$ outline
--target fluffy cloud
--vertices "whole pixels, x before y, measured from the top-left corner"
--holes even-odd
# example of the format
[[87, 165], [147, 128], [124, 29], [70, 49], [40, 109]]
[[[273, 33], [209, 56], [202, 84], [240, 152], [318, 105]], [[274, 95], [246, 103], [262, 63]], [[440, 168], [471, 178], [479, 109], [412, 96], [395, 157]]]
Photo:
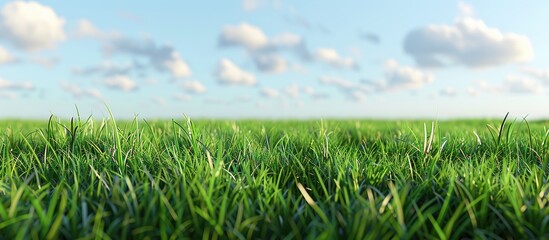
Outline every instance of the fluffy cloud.
[[487, 67], [530, 60], [533, 56], [533, 50], [528, 37], [513, 33], [504, 33], [496, 28], [490, 28], [481, 20], [469, 17], [457, 18], [454, 25], [432, 25], [411, 31], [405, 38], [404, 43], [404, 48], [405, 52], [411, 55], [420, 66], [433, 67], [438, 67], [450, 65], [463, 65], [474, 68]]
[[156, 96], [154, 96], [150, 98], [151, 102], [157, 106], [159, 106], [157, 105], [163, 106], [167, 105], [167, 101], [164, 98]]
[[0, 78], [0, 90], [30, 90], [34, 89], [34, 87], [32, 83], [28, 82], [17, 83]]
[[0, 99], [8, 99], [13, 100], [17, 98], [17, 94], [16, 94], [13, 92], [0, 91]]
[[32, 58], [31, 56], [31, 61], [35, 63], [44, 66], [42, 67], [50, 68], [56, 65], [60, 62], [60, 58], [58, 57], [49, 57], [37, 56], [33, 56]]
[[288, 86], [284, 89], [285, 94], [292, 98], [298, 98], [300, 93], [300, 88], [299, 86], [295, 84], [292, 84]]
[[258, 70], [268, 73], [281, 73], [288, 70], [288, 64], [286, 60], [279, 55], [285, 51], [293, 53], [302, 60], [309, 60], [311, 57], [302, 38], [298, 35], [290, 33], [283, 33], [269, 38], [259, 27], [246, 23], [242, 23], [238, 25], [230, 25], [223, 28], [219, 37], [218, 42], [221, 47], [237, 47], [245, 49], [254, 62]]
[[350, 81], [339, 77], [327, 76], [322, 76], [319, 78], [319, 82], [325, 84], [329, 85], [333, 85], [337, 87], [342, 90], [347, 91], [352, 89], [356, 87], [358, 85], [355, 83]]
[[216, 74], [220, 84], [237, 85], [255, 85], [257, 81], [254, 75], [241, 69], [231, 61], [227, 59], [223, 59], [219, 62]]
[[120, 75], [115, 76], [109, 77], [104, 80], [104, 84], [109, 87], [115, 89], [117, 89], [128, 92], [136, 89], [137, 87], [136, 83], [126, 76]]
[[130, 64], [120, 64], [108, 61], [105, 61], [97, 65], [84, 68], [76, 68], [71, 71], [75, 74], [84, 76], [97, 75], [101, 75], [106, 77], [120, 75], [126, 75], [136, 69], [142, 69], [146, 66], [142, 66], [136, 63]]
[[103, 40], [107, 40], [114, 39], [120, 37], [121, 37], [118, 33], [112, 32], [105, 32], [97, 28], [88, 20], [82, 19], [77, 22], [77, 25], [74, 34], [75, 37], [86, 38], [91, 38]]
[[0, 64], [3, 64], [8, 63], [14, 61], [14, 59], [10, 53], [6, 50], [4, 48], [0, 47]]
[[253, 58], [254, 62], [259, 70], [263, 72], [272, 73], [282, 73], [286, 71], [288, 67], [287, 66], [287, 61], [283, 58], [277, 55], [269, 54], [267, 54], [263, 55], [259, 54]]
[[328, 64], [336, 68], [357, 69], [357, 66], [355, 62], [352, 58], [347, 57], [345, 58], [340, 56], [336, 50], [335, 49], [327, 48], [320, 48], [316, 50], [314, 55], [317, 60]]
[[61, 81], [61, 86], [64, 91], [69, 93], [73, 95], [75, 98], [88, 97], [99, 99], [102, 99], [102, 95], [101, 95], [100, 91], [94, 88], [83, 88], [75, 84], [72, 84], [65, 81]]
[[462, 1], [461, 0], [458, 4], [459, 13], [464, 16], [470, 16], [474, 15], [474, 8], [470, 5]]
[[255, 26], [251, 25], [247, 23], [242, 23], [235, 26], [225, 26], [219, 38], [219, 42], [221, 46], [242, 46], [248, 49], [258, 49], [263, 47], [268, 44], [268, 39], [261, 29]]
[[0, 15], [0, 37], [4, 38], [16, 47], [29, 51], [34, 51], [52, 48], [65, 39], [64, 25], [65, 21], [55, 13], [53, 9], [36, 2], [12, 1], [3, 6]]
[[523, 67], [522, 72], [530, 76], [540, 80], [547, 84], [549, 84], [549, 69], [545, 69], [529, 68], [524, 68]]
[[444, 88], [439, 91], [440, 95], [444, 96], [453, 97], [457, 95], [457, 90], [455, 88], [451, 87], [448, 87]]
[[107, 55], [117, 54], [128, 55], [134, 57], [139, 57], [147, 59], [150, 64], [159, 71], [170, 73], [174, 78], [185, 78], [191, 76], [191, 71], [186, 61], [181, 56], [179, 52], [172, 46], [163, 44], [159, 44], [150, 39], [134, 39], [128, 38], [116, 33], [110, 33], [99, 30], [90, 22], [86, 20], [81, 20], [78, 25], [75, 31], [75, 35], [79, 37], [96, 39], [102, 41], [104, 50]]
[[[371, 89], [361, 84], [350, 81], [339, 77], [329, 76], [322, 76], [318, 79], [321, 84], [331, 85], [336, 87], [350, 99], [357, 101], [363, 101], [366, 97], [367, 94], [371, 92]], [[323, 94], [313, 94], [312, 96], [315, 98], [327, 98], [327, 95]]]
[[512, 76], [508, 76], [505, 81], [504, 83], [504, 87], [508, 92], [515, 93], [529, 93], [538, 94], [542, 92], [543, 88], [541, 84], [531, 79], [524, 77]]
[[189, 93], [196, 94], [200, 94], [206, 92], [206, 87], [201, 83], [198, 81], [190, 80], [182, 83], [181, 87]]
[[417, 89], [421, 87], [426, 84], [433, 82], [434, 78], [431, 74], [424, 72], [421, 70], [416, 68], [401, 66], [394, 60], [388, 60], [385, 65], [385, 80], [381, 86], [382, 90], [392, 90], [413, 89]]
[[467, 89], [467, 93], [469, 96], [476, 97], [479, 95], [479, 91], [476, 89], [472, 87], [468, 87]]
[[273, 88], [266, 87], [262, 89], [261, 88], [261, 92], [260, 90], [261, 95], [267, 98], [276, 98], [280, 95], [279, 94], [278, 90], [277, 90]]
[[141, 40], [135, 40], [127, 38], [117, 38], [107, 43], [105, 49], [108, 54], [118, 53], [123, 54], [127, 54], [133, 56], [143, 57], [149, 60], [149, 63], [153, 65], [158, 71], [168, 71], [175, 78], [184, 78], [191, 75], [190, 69], [186, 62], [182, 59], [180, 55], [172, 46], [166, 45], [159, 45], [151, 40], [147, 39]]

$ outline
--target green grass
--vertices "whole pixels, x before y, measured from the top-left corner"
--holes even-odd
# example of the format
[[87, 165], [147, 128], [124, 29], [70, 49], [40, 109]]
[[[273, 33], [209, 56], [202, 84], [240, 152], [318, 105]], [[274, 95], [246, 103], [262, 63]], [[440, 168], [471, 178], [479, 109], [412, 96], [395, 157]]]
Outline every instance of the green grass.
[[548, 122], [527, 122], [523, 120], [490, 121], [470, 120], [432, 122], [428, 121], [366, 121], [344, 120], [312, 121], [140, 121], [115, 122], [111, 119], [102, 120], [78, 119], [63, 122], [53, 117], [48, 122], [0, 121], [0, 239], [345, 239], [462, 239], [466, 238], [515, 239], [549, 238]]

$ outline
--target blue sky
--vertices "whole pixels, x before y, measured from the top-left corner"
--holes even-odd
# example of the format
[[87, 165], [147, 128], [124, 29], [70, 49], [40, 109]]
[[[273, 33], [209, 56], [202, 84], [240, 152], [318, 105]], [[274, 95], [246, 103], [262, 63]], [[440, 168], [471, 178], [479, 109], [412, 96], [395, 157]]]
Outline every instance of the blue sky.
[[549, 118], [549, 44], [549, 35], [544, 27], [549, 20], [548, 5], [545, 1], [500, 1], [496, 3], [459, 1], [318, 1], [244, 0], [240, 1], [43, 1], [39, 2], [3, 1], [0, 6], [0, 118], [45, 118], [52, 114], [67, 117], [76, 115], [76, 105], [83, 116], [106, 117], [105, 103], [119, 118], [167, 118], [187, 116], [199, 118], [437, 118], [502, 117], [507, 111], [516, 117]]

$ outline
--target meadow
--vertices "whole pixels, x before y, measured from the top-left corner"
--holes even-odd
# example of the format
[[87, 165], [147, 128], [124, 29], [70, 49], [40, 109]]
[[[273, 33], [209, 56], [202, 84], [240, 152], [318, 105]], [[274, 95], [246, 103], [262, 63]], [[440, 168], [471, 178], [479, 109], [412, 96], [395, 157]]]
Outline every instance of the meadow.
[[520, 119], [434, 121], [328, 120], [293, 121], [241, 120], [196, 120], [186, 119], [155, 121], [138, 120], [117, 122], [112, 119], [96, 120], [89, 118], [60, 119], [52, 117], [43, 121], [0, 120], [0, 239], [384, 239], [462, 239], [466, 238], [507, 239], [526, 239], [549, 238], [548, 128], [549, 122]]

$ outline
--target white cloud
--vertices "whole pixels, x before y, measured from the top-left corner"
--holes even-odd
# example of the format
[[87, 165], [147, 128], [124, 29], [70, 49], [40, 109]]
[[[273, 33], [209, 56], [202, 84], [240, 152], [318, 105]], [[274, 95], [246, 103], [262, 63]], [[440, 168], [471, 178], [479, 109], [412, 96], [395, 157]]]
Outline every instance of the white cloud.
[[245, 49], [254, 62], [258, 70], [268, 73], [281, 73], [288, 70], [288, 64], [285, 58], [283, 58], [279, 55], [284, 51], [288, 51], [294, 54], [302, 60], [309, 60], [311, 55], [307, 49], [301, 36], [291, 33], [283, 33], [270, 38], [265, 34], [261, 28], [247, 23], [242, 23], [238, 25], [230, 25], [223, 28], [219, 37], [218, 42], [221, 47], [239, 47]]
[[137, 87], [136, 83], [126, 76], [120, 75], [115, 76], [109, 77], [104, 80], [104, 84], [109, 87], [115, 89], [117, 89], [128, 92], [129, 91], [135, 90]]
[[53, 48], [60, 42], [66, 39], [64, 30], [65, 20], [59, 17], [53, 9], [36, 2], [12, 1], [3, 6], [0, 15], [0, 37], [4, 38], [16, 47], [29, 51], [34, 51]]
[[105, 32], [95, 27], [89, 20], [84, 19], [77, 21], [77, 25], [75, 30], [74, 31], [74, 35], [75, 37], [86, 38], [92, 38], [100, 40], [107, 40], [114, 39], [120, 37], [121, 37], [120, 34], [113, 32]]
[[32, 83], [28, 82], [17, 83], [0, 78], [0, 90], [30, 90], [34, 89], [34, 85]]
[[462, 1], [459, 1], [458, 4], [458, 8], [460, 15], [465, 16], [470, 16], [474, 15], [474, 10], [473, 6]]
[[298, 98], [299, 96], [300, 91], [300, 87], [296, 84], [292, 84], [288, 86], [284, 89], [284, 91], [289, 97], [294, 98]]
[[266, 87], [262, 89], [261, 90], [260, 92], [264, 97], [269, 98], [277, 98], [279, 95], [279, 91], [273, 88]]
[[207, 89], [206, 88], [201, 82], [192, 80], [187, 80], [189, 81], [184, 81], [181, 86], [184, 89], [189, 93], [194, 94], [200, 94], [206, 92]]
[[[350, 99], [357, 101], [363, 101], [367, 94], [371, 92], [371, 89], [361, 84], [344, 79], [345, 78], [330, 76], [322, 76], [318, 79], [320, 83], [328, 85], [332, 85], [336, 87]], [[328, 98], [328, 95], [324, 94], [312, 94], [313, 98], [318, 99]]]
[[421, 87], [426, 84], [430, 83], [434, 81], [434, 77], [430, 74], [416, 68], [401, 66], [394, 60], [388, 60], [385, 65], [385, 81], [382, 86], [381, 85], [382, 90], [390, 90], [413, 89], [417, 89]]
[[166, 59], [163, 63], [166, 69], [168, 69], [172, 74], [175, 78], [183, 78], [187, 77], [191, 75], [191, 72], [189, 67], [185, 61], [181, 58], [178, 52], [172, 51], [171, 56], [171, 58]]
[[440, 95], [449, 97], [453, 97], [457, 95], [457, 90], [455, 88], [451, 87], [447, 87], [442, 89], [441, 89], [439, 93], [440, 93]]
[[227, 59], [223, 59], [219, 62], [217, 70], [216, 75], [219, 81], [219, 83], [231, 85], [255, 85], [257, 81], [254, 75], [241, 69], [231, 61]]
[[270, 47], [283, 48], [292, 48], [300, 46], [303, 42], [302, 37], [298, 35], [291, 33], [282, 33], [282, 34], [272, 37], [269, 43]]
[[358, 91], [354, 91], [350, 92], [350, 97], [354, 100], [358, 102], [362, 102], [365, 101], [366, 97], [365, 93], [357, 90]]
[[477, 89], [480, 91], [489, 93], [493, 94], [497, 94], [501, 93], [505, 91], [504, 87], [500, 85], [492, 84], [484, 80], [478, 80], [477, 82], [476, 80]]
[[15, 92], [4, 91], [0, 91], [0, 99], [8, 99], [13, 100], [17, 98], [17, 94], [13, 93]]
[[315, 58], [319, 61], [329, 64], [331, 66], [338, 68], [356, 69], [357, 67], [356, 63], [355, 62], [352, 58], [348, 57], [341, 57], [335, 49], [327, 48], [320, 48], [315, 51]]
[[504, 83], [504, 87], [508, 92], [513, 93], [529, 93], [538, 94], [542, 92], [543, 88], [541, 84], [531, 79], [525, 77], [513, 76], [512, 75], [507, 77]]
[[118, 38], [107, 42], [105, 49], [108, 54], [118, 53], [147, 58], [150, 62], [157, 70], [164, 71], [168, 71], [175, 78], [185, 78], [191, 75], [191, 71], [185, 60], [182, 59], [180, 55], [172, 46], [166, 45], [159, 45], [151, 40], [150, 39], [136, 40], [125, 38]]
[[248, 11], [252, 11], [256, 9], [262, 5], [264, 1], [265, 0], [243, 0], [242, 2], [242, 6], [244, 10]]
[[221, 46], [240, 46], [244, 47], [248, 49], [257, 49], [266, 46], [268, 42], [268, 39], [264, 32], [259, 28], [255, 26], [251, 25], [247, 23], [242, 23], [235, 26], [225, 26], [219, 38], [219, 42]]
[[549, 69], [545, 69], [529, 68], [525, 68], [521, 69], [522, 72], [530, 76], [540, 80], [547, 84], [549, 84]]
[[267, 54], [263, 55], [259, 54], [258, 55], [254, 57], [254, 61], [259, 70], [263, 72], [272, 73], [282, 73], [286, 71], [288, 67], [287, 66], [287, 61], [283, 58], [277, 55], [271, 54]]
[[69, 93], [73, 95], [74, 97], [78, 98], [85, 97], [89, 97], [98, 99], [102, 99], [102, 95], [101, 95], [100, 91], [94, 88], [83, 88], [75, 84], [72, 84], [65, 81], [61, 81], [61, 86], [64, 91]]
[[33, 56], [32, 58], [31, 56], [31, 61], [44, 67], [49, 68], [53, 67], [56, 65], [60, 62], [60, 58], [56, 57], [49, 57], [37, 56]]
[[159, 44], [148, 38], [142, 39], [134, 39], [128, 38], [116, 33], [110, 33], [99, 30], [93, 24], [87, 20], [81, 20], [75, 31], [75, 35], [79, 37], [96, 39], [102, 41], [103, 43], [104, 52], [108, 55], [117, 54], [125, 54], [134, 57], [139, 57], [147, 59], [150, 64], [159, 71], [170, 73], [173, 78], [185, 78], [191, 76], [191, 70], [187, 63], [181, 56], [179, 52], [172, 46], [164, 44]]
[[151, 102], [156, 105], [159, 105], [163, 106], [167, 105], [167, 101], [163, 98], [156, 96], [154, 96], [150, 98]]
[[482, 20], [469, 17], [463, 17], [457, 19], [453, 25], [431, 25], [418, 29], [414, 30], [407, 34], [404, 43], [404, 48], [405, 52], [411, 55], [419, 65], [429, 67], [438, 67], [452, 65], [463, 65], [469, 67], [475, 68], [495, 66], [504, 64], [522, 62], [532, 59], [534, 53], [529, 39], [525, 36], [513, 33], [503, 33], [499, 29], [488, 27]]
[[315, 90], [311, 87], [303, 87], [302, 90], [305, 94], [310, 95], [311, 95], [311, 96], [315, 94]]
[[470, 88], [467, 88], [467, 94], [473, 97], [475, 97], [479, 95], [479, 91], [476, 89], [472, 87], [468, 87]]
[[177, 101], [187, 102], [191, 100], [192, 100], [192, 96], [191, 96], [187, 94], [176, 94], [174, 97], [174, 99], [179, 100]]
[[5, 49], [1, 47], [0, 48], [0, 64], [10, 63], [10, 62], [14, 61], [14, 59], [12, 55]]
[[107, 77], [109, 76], [124, 75], [130, 74], [130, 72], [136, 69], [143, 69], [144, 67], [136, 63], [130, 64], [122, 64], [109, 61], [104, 61], [97, 65], [84, 68], [76, 68], [71, 71], [75, 74], [87, 76], [98, 74]]
[[339, 88], [344, 90], [348, 90], [354, 88], [356, 85], [356, 83], [355, 83], [339, 77], [327, 76], [321, 76], [319, 79], [320, 82], [324, 84], [333, 85], [337, 86]]

